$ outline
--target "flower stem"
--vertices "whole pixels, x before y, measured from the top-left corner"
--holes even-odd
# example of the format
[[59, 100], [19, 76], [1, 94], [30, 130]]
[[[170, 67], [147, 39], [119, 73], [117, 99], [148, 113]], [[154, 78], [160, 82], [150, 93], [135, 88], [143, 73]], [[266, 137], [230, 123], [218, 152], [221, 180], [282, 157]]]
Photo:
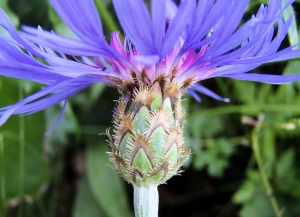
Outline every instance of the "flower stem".
[[[24, 187], [25, 167], [25, 120], [23, 116], [21, 116], [19, 120], [19, 143], [20, 147], [19, 148], [19, 157], [20, 161], [19, 166], [19, 195], [20, 202], [18, 212], [18, 217], [22, 217], [24, 213], [23, 201], [24, 197]], [[19, 86], [19, 98], [22, 99], [23, 97], [23, 83], [24, 82], [20, 81]]]
[[157, 186], [140, 187], [134, 186], [134, 205], [135, 217], [158, 217], [158, 193]]
[[261, 154], [259, 147], [258, 138], [258, 134], [260, 130], [262, 124], [262, 120], [259, 120], [255, 125], [251, 135], [252, 141], [252, 146], [259, 171], [261, 177], [266, 190], [267, 195], [269, 198], [272, 206], [276, 217], [282, 217], [282, 212], [281, 212], [275, 196], [274, 196], [272, 187], [268, 178], [266, 169], [265, 168], [263, 164], [263, 162]]
[[5, 186], [5, 179], [4, 162], [4, 150], [3, 137], [1, 133], [0, 136], [0, 155], [1, 163], [0, 161], [1, 169], [0, 167], [1, 176], [0, 174], [1, 180], [0, 179], [1, 187], [0, 185], [1, 198], [2, 204], [1, 204], [3, 207], [3, 217], [6, 217], [6, 203]]

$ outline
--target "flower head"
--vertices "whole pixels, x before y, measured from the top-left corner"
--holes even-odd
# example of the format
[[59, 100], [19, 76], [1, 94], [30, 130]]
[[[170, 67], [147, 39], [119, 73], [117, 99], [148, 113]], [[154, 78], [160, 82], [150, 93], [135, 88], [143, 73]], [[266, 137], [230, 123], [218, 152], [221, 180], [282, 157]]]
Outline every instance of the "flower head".
[[111, 33], [110, 44], [105, 39], [101, 22], [95, 6], [93, 0], [82, 1], [78, 0], [50, 0], [51, 4], [62, 19], [78, 38], [67, 38], [39, 28], [23, 27], [23, 32], [17, 32], [4, 11], [0, 9], [0, 25], [12, 36], [0, 35], [0, 75], [37, 82], [46, 85], [40, 91], [14, 104], [0, 109], [0, 125], [4, 124], [7, 119], [13, 114], [30, 114], [44, 109], [67, 99], [86, 87], [98, 82], [102, 82], [120, 89], [128, 101], [136, 92], [146, 88], [151, 88], [155, 82], [159, 80], [165, 94], [169, 97], [180, 95], [187, 91], [198, 100], [197, 91], [220, 100], [227, 100], [220, 97], [208, 89], [197, 83], [202, 80], [217, 77], [226, 77], [236, 79], [279, 84], [291, 82], [300, 79], [300, 75], [285, 76], [256, 74], [248, 72], [264, 63], [286, 60], [300, 56], [300, 50], [294, 50], [295, 45], [278, 51], [282, 41], [285, 37], [292, 21], [292, 17], [284, 21], [281, 14], [294, 1], [290, 1], [281, 9], [282, 0], [271, 0], [268, 6], [261, 5], [257, 13], [239, 27], [240, 22], [250, 0], [220, 0], [216, 1], [206, 0], [199, 1], [193, 0], [186, 0], [177, 5], [171, 0], [151, 0], [150, 11], [143, 0], [113, 0], [113, 4], [125, 35], [124, 44], [120, 40], [118, 32]]

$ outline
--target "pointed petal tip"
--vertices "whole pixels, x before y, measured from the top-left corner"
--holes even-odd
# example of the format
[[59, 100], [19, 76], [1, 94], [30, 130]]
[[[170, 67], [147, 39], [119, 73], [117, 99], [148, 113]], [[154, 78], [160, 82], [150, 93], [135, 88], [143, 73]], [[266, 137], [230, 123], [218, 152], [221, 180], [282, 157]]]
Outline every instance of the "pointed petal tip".
[[47, 136], [51, 134], [52, 132], [57, 126], [63, 117], [64, 112], [67, 104], [67, 99], [65, 99], [64, 102], [62, 109], [59, 116], [54, 124], [49, 131], [45, 133], [45, 136]]

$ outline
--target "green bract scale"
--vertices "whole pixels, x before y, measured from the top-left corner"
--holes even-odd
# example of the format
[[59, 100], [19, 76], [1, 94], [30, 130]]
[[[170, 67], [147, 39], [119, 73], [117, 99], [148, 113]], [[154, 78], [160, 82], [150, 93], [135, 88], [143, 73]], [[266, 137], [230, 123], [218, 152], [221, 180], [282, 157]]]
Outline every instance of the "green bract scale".
[[177, 83], [171, 84], [165, 77], [161, 76], [152, 83], [148, 85], [139, 85], [135, 86], [130, 97], [121, 97], [117, 103], [114, 113], [114, 134], [112, 137], [108, 132], [109, 143], [112, 149], [111, 156], [115, 166], [121, 176], [126, 180], [136, 186], [141, 187], [146, 187], [152, 185], [158, 185], [163, 183], [173, 176], [178, 173], [180, 168], [188, 157], [190, 153], [183, 145], [183, 121], [185, 114], [181, 104], [181, 95], [182, 91], [181, 86]]

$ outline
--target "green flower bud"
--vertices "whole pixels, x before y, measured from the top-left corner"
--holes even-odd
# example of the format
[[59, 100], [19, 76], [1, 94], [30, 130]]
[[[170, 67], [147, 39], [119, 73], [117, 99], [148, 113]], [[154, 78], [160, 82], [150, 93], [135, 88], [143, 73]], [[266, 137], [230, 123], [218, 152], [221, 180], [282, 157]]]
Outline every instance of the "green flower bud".
[[130, 100], [122, 98], [117, 102], [114, 118], [114, 135], [110, 136], [108, 133], [109, 143], [112, 149], [111, 158], [119, 174], [126, 180], [136, 186], [141, 187], [146, 187], [152, 185], [158, 185], [165, 182], [170, 178], [178, 173], [180, 168], [188, 157], [190, 153], [183, 145], [183, 125], [184, 111], [181, 105], [181, 95], [179, 90], [176, 95], [173, 90], [178, 90], [178, 84], [166, 84], [164, 79], [157, 80], [151, 86], [135, 89]]

